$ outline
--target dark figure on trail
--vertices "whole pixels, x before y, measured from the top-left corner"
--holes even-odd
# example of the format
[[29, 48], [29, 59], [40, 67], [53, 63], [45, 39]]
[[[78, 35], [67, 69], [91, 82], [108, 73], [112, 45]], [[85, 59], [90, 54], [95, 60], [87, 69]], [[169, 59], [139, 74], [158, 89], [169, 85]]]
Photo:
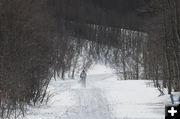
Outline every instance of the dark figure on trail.
[[85, 87], [86, 87], [86, 74], [85, 70], [83, 70], [80, 75], [81, 81], [82, 86]]

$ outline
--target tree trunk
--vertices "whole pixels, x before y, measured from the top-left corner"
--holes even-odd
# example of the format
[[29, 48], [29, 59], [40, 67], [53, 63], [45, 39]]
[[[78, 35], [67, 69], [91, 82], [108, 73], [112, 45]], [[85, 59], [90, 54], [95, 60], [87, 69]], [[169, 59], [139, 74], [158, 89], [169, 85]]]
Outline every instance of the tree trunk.
[[74, 79], [75, 71], [75, 67], [72, 71], [72, 79]]
[[63, 67], [61, 75], [62, 80], [64, 80], [64, 77], [65, 71]]

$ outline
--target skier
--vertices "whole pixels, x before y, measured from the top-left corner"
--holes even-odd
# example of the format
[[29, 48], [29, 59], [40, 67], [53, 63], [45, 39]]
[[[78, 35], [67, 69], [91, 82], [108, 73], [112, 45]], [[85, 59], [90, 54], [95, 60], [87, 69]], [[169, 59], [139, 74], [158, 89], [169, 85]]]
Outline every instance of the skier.
[[86, 87], [86, 74], [85, 70], [83, 70], [80, 75], [81, 81], [82, 86], [85, 87]]

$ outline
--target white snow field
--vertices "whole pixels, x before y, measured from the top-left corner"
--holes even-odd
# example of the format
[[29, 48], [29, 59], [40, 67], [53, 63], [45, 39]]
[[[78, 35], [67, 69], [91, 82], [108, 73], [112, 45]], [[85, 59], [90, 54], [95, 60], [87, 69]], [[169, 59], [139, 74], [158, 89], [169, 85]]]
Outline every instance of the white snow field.
[[[113, 73], [111, 69], [101, 65], [96, 65], [88, 72], [87, 83], [87, 88], [82, 88], [78, 80], [71, 80], [69, 79], [64, 81], [60, 80], [52, 80], [50, 84], [48, 89], [54, 96], [50, 100], [48, 104], [37, 107], [28, 107], [28, 109], [26, 117], [21, 117], [21, 119], [164, 119], [165, 109], [164, 110], [165, 104], [170, 103], [170, 99], [168, 95], [163, 96], [159, 96], [159, 92], [154, 88], [147, 85], [151, 82], [143, 80], [125, 80], [127, 81], [120, 80], [116, 80], [116, 76]], [[177, 98], [180, 93], [175, 93], [175, 102], [178, 103]]]

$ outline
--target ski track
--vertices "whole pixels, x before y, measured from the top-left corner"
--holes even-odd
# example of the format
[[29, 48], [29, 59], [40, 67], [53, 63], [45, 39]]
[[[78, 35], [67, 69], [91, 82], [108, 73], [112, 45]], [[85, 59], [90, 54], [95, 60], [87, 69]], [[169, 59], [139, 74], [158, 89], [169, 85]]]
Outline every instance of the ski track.
[[[29, 109], [27, 114], [26, 119], [111, 119], [111, 113], [109, 110], [108, 102], [107, 102], [106, 98], [102, 89], [97, 88], [92, 85], [92, 83], [88, 82], [88, 87], [86, 88], [82, 88], [80, 87], [80, 83], [77, 81], [61, 81], [57, 80], [59, 81], [52, 81], [53, 83], [51, 88], [51, 92], [53, 92], [54, 96], [51, 100], [47, 106], [45, 106], [38, 108], [34, 107]], [[64, 96], [70, 98], [66, 100], [61, 99], [57, 99]], [[111, 77], [109, 76], [103, 76], [100, 80], [104, 80], [107, 77]], [[67, 104], [62, 105], [64, 104], [62, 103], [67, 102], [71, 102], [69, 105]], [[25, 117], [20, 117], [23, 118]]]
[[164, 105], [166, 101], [162, 99], [158, 98], [158, 91], [154, 88], [146, 86], [145, 81], [118, 81], [114, 79], [113, 74], [108, 73], [104, 74], [94, 75], [89, 75], [87, 82], [87, 88], [80, 88], [80, 83], [76, 80], [71, 80], [61, 81], [63, 80], [52, 81], [48, 89], [50, 91], [54, 94], [54, 95], [49, 102], [47, 106], [33, 107], [28, 108], [27, 115], [26, 117], [21, 117], [21, 119], [164, 119]]

